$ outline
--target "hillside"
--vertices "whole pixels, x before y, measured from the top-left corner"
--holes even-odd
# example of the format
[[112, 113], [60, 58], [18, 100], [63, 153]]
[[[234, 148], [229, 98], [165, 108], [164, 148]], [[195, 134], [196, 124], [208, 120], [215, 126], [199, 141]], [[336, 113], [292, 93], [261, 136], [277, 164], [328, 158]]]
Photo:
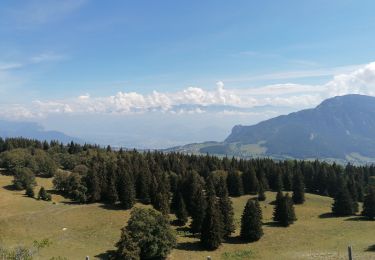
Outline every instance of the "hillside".
[[[205, 259], [209, 254], [215, 259], [272, 259], [277, 255], [279, 259], [346, 259], [347, 254], [346, 250], [348, 243], [353, 246], [355, 259], [370, 259], [374, 258], [374, 252], [368, 251], [369, 246], [373, 245], [373, 230], [375, 222], [367, 221], [357, 221], [359, 217], [327, 218], [327, 214], [331, 209], [332, 198], [316, 195], [306, 194], [306, 204], [296, 206], [297, 222], [287, 229], [272, 225], [272, 215], [273, 207], [270, 203], [274, 200], [275, 193], [267, 191], [267, 200], [261, 203], [264, 216], [264, 236], [259, 242], [247, 244], [239, 242], [236, 238], [238, 231], [216, 251], [205, 251], [199, 247], [199, 239], [184, 233], [184, 228], [178, 228], [178, 247], [171, 252], [170, 259]], [[0, 205], [2, 209], [0, 213], [0, 238], [3, 246], [14, 247], [20, 244], [30, 246], [33, 240], [40, 240], [46, 238], [52, 243], [48, 248], [42, 249], [37, 259], [49, 259], [60, 256], [69, 259], [84, 259], [86, 255], [93, 259], [105, 259], [105, 251], [113, 249], [120, 235], [120, 228], [125, 225], [129, 217], [129, 210], [107, 207], [99, 203], [84, 205], [75, 204], [53, 192], [52, 202], [39, 201], [25, 197], [22, 191], [15, 191], [8, 189], [13, 177], [0, 175]], [[236, 222], [238, 226], [243, 208], [249, 195], [233, 198]], [[37, 182], [48, 189], [52, 188], [51, 179], [37, 178]], [[145, 207], [138, 203], [136, 207]], [[173, 219], [175, 215], [169, 215]]]
[[309, 159], [314, 158], [344, 160], [363, 162], [373, 162], [375, 157], [375, 97], [360, 95], [346, 95], [325, 100], [315, 108], [308, 109], [267, 120], [251, 126], [238, 125], [233, 128], [231, 133], [223, 142], [202, 144], [199, 147], [195, 144], [177, 148], [177, 150], [190, 152], [195, 150], [204, 153], [241, 156], [245, 157], [266, 156], [277, 158], [288, 158]]

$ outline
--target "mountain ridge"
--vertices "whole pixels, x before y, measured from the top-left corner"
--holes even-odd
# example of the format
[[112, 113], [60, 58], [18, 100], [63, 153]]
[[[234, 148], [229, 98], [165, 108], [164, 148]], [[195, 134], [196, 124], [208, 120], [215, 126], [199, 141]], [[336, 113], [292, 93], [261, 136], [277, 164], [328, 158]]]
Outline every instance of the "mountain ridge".
[[[200, 144], [199, 153], [206, 153], [245, 157], [261, 157], [307, 159], [317, 158], [322, 160], [327, 158], [335, 160], [373, 162], [375, 157], [375, 97], [355, 94], [328, 98], [314, 108], [306, 109], [266, 120], [250, 126], [236, 125], [232, 128], [232, 132], [223, 142], [211, 143], [204, 145]], [[188, 152], [198, 145], [186, 145], [177, 150]]]

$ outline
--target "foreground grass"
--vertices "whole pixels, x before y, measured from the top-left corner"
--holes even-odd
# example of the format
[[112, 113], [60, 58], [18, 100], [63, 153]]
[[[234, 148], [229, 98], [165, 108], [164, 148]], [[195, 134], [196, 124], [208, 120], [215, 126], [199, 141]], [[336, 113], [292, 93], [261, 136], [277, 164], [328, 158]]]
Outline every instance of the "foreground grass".
[[[202, 250], [199, 244], [199, 239], [192, 236], [183, 228], [178, 228], [178, 247], [170, 254], [170, 259], [204, 259], [209, 255], [214, 259], [347, 259], [347, 245], [353, 245], [355, 259], [375, 259], [375, 249], [371, 251], [371, 246], [375, 244], [375, 222], [360, 220], [360, 217], [333, 218], [329, 215], [332, 199], [325, 197], [308, 194], [306, 203], [300, 206], [296, 206], [297, 222], [289, 228], [285, 228], [274, 226], [272, 220], [273, 205], [268, 204], [274, 200], [275, 193], [267, 192], [267, 201], [261, 202], [264, 218], [264, 236], [260, 241], [248, 244], [243, 244], [236, 238], [238, 232], [217, 250], [211, 252]], [[52, 257], [62, 256], [74, 260], [84, 259], [87, 254], [90, 258], [103, 256], [106, 251], [114, 248], [114, 244], [120, 238], [120, 230], [126, 223], [129, 217], [129, 211], [105, 207], [100, 204], [79, 205], [73, 204], [59, 195], [53, 194], [53, 202], [46, 202], [34, 200], [24, 196], [23, 192], [13, 191], [9, 185], [13, 178], [0, 175], [0, 243], [5, 246], [10, 247], [22, 244], [31, 245], [32, 241], [47, 238], [52, 242], [51, 246], [42, 250], [37, 259], [48, 259]], [[249, 196], [233, 199], [236, 220], [238, 224], [244, 206]], [[37, 182], [48, 189], [52, 189], [51, 180], [38, 178]], [[145, 206], [136, 204], [140, 207]]]

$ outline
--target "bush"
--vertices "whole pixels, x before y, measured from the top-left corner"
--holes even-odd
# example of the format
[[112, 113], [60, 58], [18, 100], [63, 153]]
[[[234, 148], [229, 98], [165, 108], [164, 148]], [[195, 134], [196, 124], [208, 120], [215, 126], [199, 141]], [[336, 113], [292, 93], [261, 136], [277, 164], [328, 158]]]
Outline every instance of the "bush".
[[33, 187], [36, 185], [35, 176], [32, 171], [28, 168], [17, 168], [15, 171], [13, 182], [14, 187], [18, 190], [22, 190], [27, 188], [28, 187]]
[[176, 237], [173, 230], [171, 228], [168, 219], [156, 210], [152, 209], [142, 209], [136, 208], [133, 209], [127, 226], [123, 228], [120, 240], [116, 245], [118, 259], [161, 259], [166, 258], [172, 249], [176, 244]]
[[38, 194], [38, 199], [41, 200], [47, 201], [51, 201], [51, 199], [52, 199], [50, 194], [48, 193], [47, 192], [44, 187], [41, 187]]

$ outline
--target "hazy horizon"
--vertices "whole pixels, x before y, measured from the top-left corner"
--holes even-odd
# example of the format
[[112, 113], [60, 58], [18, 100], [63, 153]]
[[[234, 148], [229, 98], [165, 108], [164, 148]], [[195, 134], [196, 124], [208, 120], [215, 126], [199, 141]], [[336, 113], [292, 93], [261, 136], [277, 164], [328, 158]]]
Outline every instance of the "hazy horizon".
[[373, 23], [375, 19], [371, 12], [375, 4], [370, 1], [360, 5], [353, 1], [320, 1], [312, 3], [293, 1], [272, 4], [243, 1], [231, 3], [213, 1], [181, 3], [166, 0], [161, 3], [116, 1], [109, 5], [98, 1], [80, 0], [50, 1], [3, 1], [0, 5], [0, 35], [2, 39], [0, 46], [0, 119], [38, 122], [47, 129], [56, 130], [92, 142], [141, 148], [162, 148], [194, 142], [223, 140], [237, 124], [249, 125], [276, 116], [316, 106], [323, 100], [334, 96], [355, 93], [375, 95], [375, 76]]

